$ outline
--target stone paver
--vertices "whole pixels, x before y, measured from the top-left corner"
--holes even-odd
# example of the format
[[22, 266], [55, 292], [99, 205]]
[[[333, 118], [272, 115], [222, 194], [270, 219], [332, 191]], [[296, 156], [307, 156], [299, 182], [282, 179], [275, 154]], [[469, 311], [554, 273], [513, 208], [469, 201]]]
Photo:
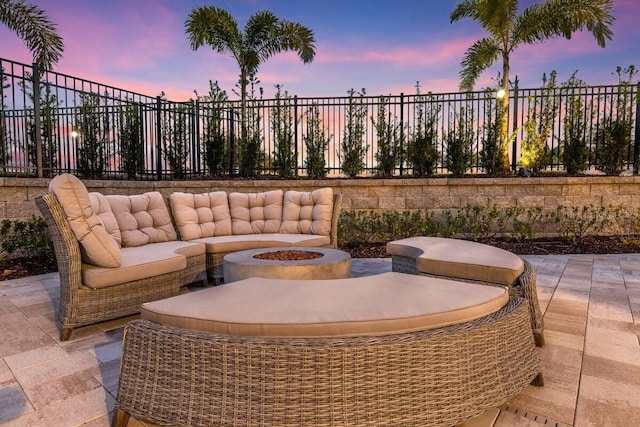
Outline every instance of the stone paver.
[[[536, 267], [540, 305], [545, 318], [545, 347], [537, 349], [545, 379], [545, 387], [530, 386], [498, 408], [466, 424], [475, 427], [592, 426], [623, 427], [640, 424], [640, 254], [600, 255], [523, 256]], [[117, 390], [123, 326], [136, 315], [79, 329], [68, 342], [59, 342], [59, 329], [54, 320], [59, 288], [57, 273], [0, 282], [0, 421], [3, 426], [77, 426], [108, 427]], [[392, 270], [390, 259], [353, 259], [353, 276], [364, 276]], [[146, 425], [132, 419], [130, 426]]]

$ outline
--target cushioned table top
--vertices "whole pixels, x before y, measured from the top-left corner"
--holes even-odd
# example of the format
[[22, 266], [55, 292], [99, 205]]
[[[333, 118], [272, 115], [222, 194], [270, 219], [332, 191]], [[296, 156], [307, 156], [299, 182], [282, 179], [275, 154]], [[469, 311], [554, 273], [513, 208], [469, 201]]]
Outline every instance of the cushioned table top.
[[140, 317], [165, 325], [226, 335], [284, 337], [318, 337], [375, 336], [403, 333], [436, 328], [469, 321], [491, 314], [505, 305], [509, 298], [507, 288], [502, 286], [489, 286], [394, 272], [365, 277], [327, 280], [291, 280], [252, 278], [144, 304]]

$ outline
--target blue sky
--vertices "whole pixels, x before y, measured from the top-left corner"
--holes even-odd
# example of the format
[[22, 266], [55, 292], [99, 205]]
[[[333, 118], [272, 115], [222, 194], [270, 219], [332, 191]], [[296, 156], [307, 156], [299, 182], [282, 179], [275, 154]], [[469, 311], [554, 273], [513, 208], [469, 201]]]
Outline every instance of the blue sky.
[[[303, 64], [293, 52], [276, 55], [262, 65], [257, 75], [268, 98], [275, 92], [274, 85], [281, 84], [290, 94], [302, 97], [345, 96], [350, 88], [365, 88], [368, 95], [413, 94], [417, 80], [421, 85], [421, 92], [457, 92], [460, 62], [467, 47], [485, 34], [473, 20], [449, 24], [449, 14], [458, 2], [451, 0], [230, 0], [213, 1], [197, 0], [26, 0], [45, 10], [48, 17], [56, 23], [65, 44], [64, 56], [53, 69], [59, 72], [154, 96], [164, 91], [169, 99], [179, 101], [206, 94], [209, 80], [217, 80], [233, 99], [238, 97], [231, 92], [237, 81], [237, 66], [233, 58], [215, 53], [207, 45], [193, 52], [184, 33], [184, 23], [191, 9], [203, 5], [212, 5], [228, 10], [243, 27], [250, 14], [267, 9], [282, 19], [298, 22], [312, 29], [316, 39], [316, 56], [312, 64]], [[603, 50], [598, 46], [590, 33], [578, 33], [570, 40], [556, 39], [537, 45], [520, 47], [512, 57], [511, 73], [518, 76], [521, 87], [538, 87], [543, 73], [558, 70], [558, 82], [566, 81], [576, 69], [580, 78], [593, 85], [617, 82], [617, 77], [612, 74], [617, 66], [640, 65], [640, 0], [614, 0], [614, 37]], [[19, 38], [4, 27], [0, 27], [0, 57], [31, 64], [31, 55]], [[492, 85], [499, 69], [499, 63], [481, 76], [476, 89]], [[535, 2], [520, 0], [521, 9]]]

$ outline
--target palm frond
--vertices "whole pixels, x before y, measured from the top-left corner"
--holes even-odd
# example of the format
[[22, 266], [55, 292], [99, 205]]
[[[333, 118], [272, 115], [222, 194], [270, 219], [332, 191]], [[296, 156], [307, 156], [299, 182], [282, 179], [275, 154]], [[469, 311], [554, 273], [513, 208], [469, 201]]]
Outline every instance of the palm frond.
[[0, 3], [0, 22], [5, 24], [10, 30], [16, 33], [25, 43], [28, 49], [32, 52], [33, 60], [45, 69], [48, 69], [61, 58], [64, 48], [63, 41], [57, 32], [56, 25], [47, 18], [43, 10], [39, 9], [37, 6], [25, 4], [24, 0], [2, 0]]
[[500, 47], [493, 38], [484, 38], [477, 41], [471, 46], [467, 50], [461, 64], [462, 68], [459, 74], [460, 80], [460, 88], [464, 91], [471, 91], [480, 74], [493, 65], [498, 58], [501, 52]]
[[210, 46], [219, 53], [225, 53], [230, 50], [238, 61], [242, 48], [242, 36], [239, 30], [237, 22], [227, 11], [211, 6], [204, 6], [193, 9], [185, 22], [185, 33], [187, 34], [191, 49], [196, 50], [202, 46], [206, 45]]
[[615, 18], [611, 14], [612, 0], [548, 0], [544, 3], [533, 5], [524, 10], [517, 20], [514, 34], [514, 38], [517, 42], [532, 43], [540, 42], [551, 38], [561, 36], [569, 39], [573, 33], [585, 28], [592, 33], [599, 46], [604, 47], [607, 40], [611, 39], [613, 35], [612, 29]]
[[453, 23], [461, 20], [467, 18], [474, 20], [479, 20], [479, 11], [481, 2], [478, 0], [464, 0], [457, 4], [453, 11], [451, 13], [449, 18], [451, 23]]
[[304, 63], [308, 63], [312, 62], [315, 56], [315, 38], [312, 30], [298, 23], [283, 21], [281, 25], [280, 32], [282, 36], [284, 48], [287, 50], [295, 50], [299, 57]]

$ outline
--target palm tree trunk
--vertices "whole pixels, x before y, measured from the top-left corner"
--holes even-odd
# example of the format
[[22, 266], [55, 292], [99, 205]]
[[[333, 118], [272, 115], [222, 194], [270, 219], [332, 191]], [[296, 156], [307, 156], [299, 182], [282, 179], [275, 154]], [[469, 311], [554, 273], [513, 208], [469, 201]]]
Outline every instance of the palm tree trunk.
[[241, 92], [241, 139], [244, 143], [247, 139], [247, 87], [248, 83], [246, 70], [243, 68], [241, 68], [240, 80]]
[[508, 148], [509, 138], [508, 127], [509, 105], [510, 100], [509, 85], [509, 57], [507, 53], [503, 57], [503, 76], [502, 89], [504, 93], [502, 100], [501, 125], [500, 130], [500, 138], [502, 154], [502, 166], [503, 172], [509, 172], [511, 167], [508, 154], [509, 146]]

